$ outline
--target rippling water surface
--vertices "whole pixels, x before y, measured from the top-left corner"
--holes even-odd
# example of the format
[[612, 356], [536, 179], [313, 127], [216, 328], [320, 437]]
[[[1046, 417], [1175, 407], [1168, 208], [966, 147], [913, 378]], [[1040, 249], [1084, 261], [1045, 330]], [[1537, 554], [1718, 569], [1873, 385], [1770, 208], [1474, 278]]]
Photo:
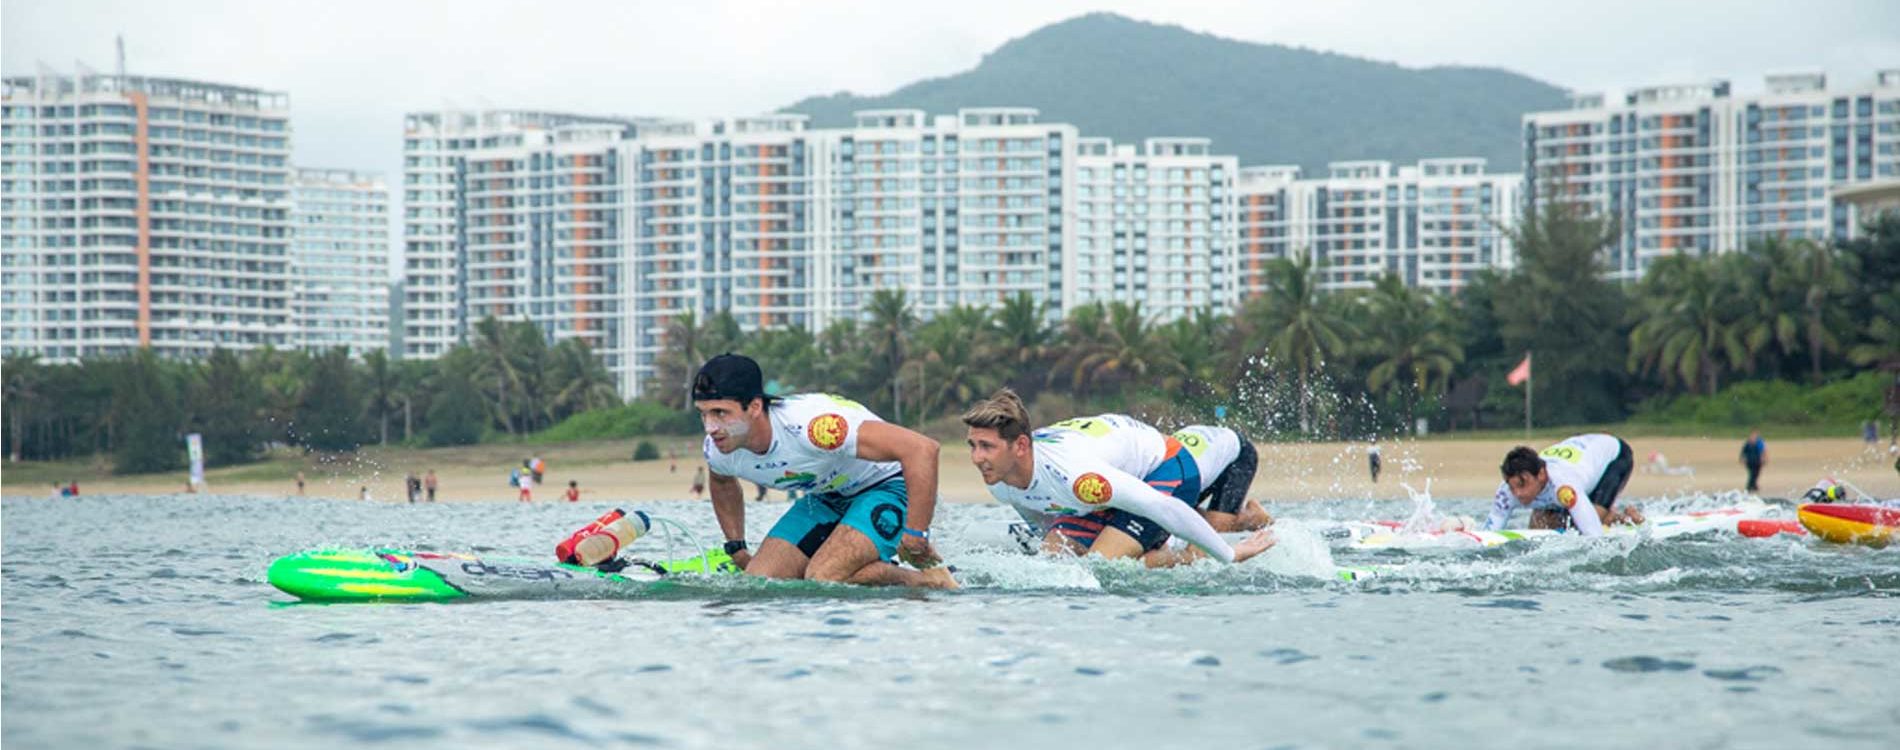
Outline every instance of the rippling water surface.
[[[590, 504], [397, 506], [280, 498], [183, 496], [5, 500], [0, 578], [0, 685], [6, 747], [521, 747], [576, 743], [589, 747], [1402, 747], [1435, 746], [1895, 747], [1900, 741], [1900, 549], [1843, 548], [1800, 539], [1572, 540], [1443, 555], [1329, 551], [1315, 530], [1323, 520], [1405, 516], [1403, 504], [1335, 502], [1285, 506], [1281, 546], [1244, 566], [1147, 571], [1126, 565], [1026, 558], [993, 544], [1010, 512], [994, 505], [942, 507], [938, 534], [968, 589], [932, 594], [739, 580], [698, 581], [613, 599], [404, 605], [294, 605], [263, 580], [271, 558], [319, 545], [392, 546], [548, 557], [555, 541], [610, 506]], [[649, 506], [711, 540], [717, 528], [705, 503]], [[1403, 566], [1368, 583], [1334, 581], [1335, 564]], [[752, 506], [748, 521], [754, 544], [784, 506]], [[1457, 502], [1450, 509], [1478, 514], [1479, 502]], [[1718, 505], [1686, 499], [1676, 509]]]

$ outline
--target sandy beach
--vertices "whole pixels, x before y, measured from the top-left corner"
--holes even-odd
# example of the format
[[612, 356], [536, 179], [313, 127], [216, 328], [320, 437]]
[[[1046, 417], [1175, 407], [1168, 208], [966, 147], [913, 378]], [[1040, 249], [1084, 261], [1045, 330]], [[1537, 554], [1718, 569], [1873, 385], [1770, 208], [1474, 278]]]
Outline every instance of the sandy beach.
[[[304, 471], [306, 496], [356, 500], [366, 487], [373, 502], [404, 502], [403, 475], [434, 470], [439, 480], [438, 500], [448, 502], [515, 502], [517, 492], [507, 484], [508, 471], [532, 454], [548, 462], [543, 483], [534, 490], [534, 502], [560, 501], [570, 480], [578, 483], [587, 501], [642, 502], [691, 500], [690, 483], [700, 462], [697, 440], [670, 437], [655, 443], [677, 458], [631, 462], [631, 440], [546, 446], [497, 445], [428, 450], [368, 448], [346, 457], [282, 456], [261, 464], [212, 470], [207, 473], [208, 493], [295, 496], [294, 474]], [[1383, 473], [1376, 484], [1368, 476], [1365, 443], [1276, 443], [1260, 445], [1261, 465], [1250, 494], [1266, 504], [1330, 498], [1405, 498], [1405, 484], [1443, 498], [1489, 498], [1496, 487], [1501, 456], [1518, 441], [1503, 439], [1434, 439], [1382, 443]], [[1884, 443], [1871, 450], [1854, 438], [1769, 440], [1769, 462], [1760, 481], [1764, 497], [1797, 497], [1819, 478], [1832, 475], [1882, 497], [1900, 496], [1900, 478]], [[1738, 459], [1739, 439], [1659, 437], [1630, 439], [1639, 468], [1624, 496], [1647, 498], [1741, 490], [1746, 474]], [[57, 481], [78, 480], [84, 493], [174, 494], [183, 491], [186, 473], [111, 477], [102, 463], [67, 470]], [[940, 495], [947, 502], [990, 502], [964, 446], [945, 442], [940, 471]], [[43, 466], [33, 469], [33, 482], [16, 481], [11, 468], [0, 474], [0, 493], [44, 497], [51, 488]], [[1658, 452], [1680, 473], [1647, 472], [1645, 465]]]

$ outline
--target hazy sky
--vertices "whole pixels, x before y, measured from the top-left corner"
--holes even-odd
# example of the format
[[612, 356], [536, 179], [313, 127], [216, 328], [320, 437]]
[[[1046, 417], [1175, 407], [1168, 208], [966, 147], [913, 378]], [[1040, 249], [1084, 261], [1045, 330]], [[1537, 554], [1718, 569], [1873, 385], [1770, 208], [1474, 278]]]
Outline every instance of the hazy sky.
[[730, 2], [426, 1], [2, 0], [0, 9], [0, 65], [7, 75], [32, 74], [38, 62], [70, 72], [76, 59], [102, 72], [113, 69], [113, 36], [124, 33], [129, 72], [233, 83], [289, 92], [292, 99], [295, 158], [302, 165], [380, 170], [399, 180], [401, 113], [443, 107], [508, 106], [636, 115], [711, 116], [765, 112], [809, 95], [840, 91], [883, 93], [919, 78], [942, 76], [972, 68], [989, 49], [1052, 22], [1099, 9], [1243, 40], [1303, 46], [1415, 66], [1465, 64], [1506, 67], [1565, 87], [1593, 90], [1728, 76], [1742, 92], [1759, 88], [1764, 71], [1823, 69], [1837, 80], [1868, 78], [1874, 69], [1900, 67], [1900, 3], [1893, 0], [1773, 2], [1374, 0], [1247, 2], [1028, 0]]

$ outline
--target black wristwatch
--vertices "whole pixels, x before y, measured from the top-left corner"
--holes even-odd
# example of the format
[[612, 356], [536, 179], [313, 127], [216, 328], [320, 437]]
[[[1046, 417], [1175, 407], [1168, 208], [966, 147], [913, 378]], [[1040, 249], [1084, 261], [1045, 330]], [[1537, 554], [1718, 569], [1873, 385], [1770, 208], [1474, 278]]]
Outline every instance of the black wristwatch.
[[728, 540], [724, 545], [724, 551], [728, 556], [747, 549], [747, 545], [746, 540], [740, 539]]

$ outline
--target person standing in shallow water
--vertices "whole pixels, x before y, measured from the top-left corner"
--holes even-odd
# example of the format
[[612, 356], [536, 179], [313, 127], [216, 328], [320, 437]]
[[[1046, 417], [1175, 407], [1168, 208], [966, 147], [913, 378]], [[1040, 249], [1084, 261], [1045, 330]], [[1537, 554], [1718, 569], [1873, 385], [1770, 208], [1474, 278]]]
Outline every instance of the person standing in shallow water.
[[1375, 442], [1370, 444], [1367, 455], [1370, 478], [1373, 483], [1377, 483], [1382, 467], [1381, 451], [1378, 444]]
[[1765, 444], [1758, 429], [1752, 431], [1749, 437], [1744, 443], [1740, 452], [1741, 460], [1747, 471], [1746, 491], [1756, 494], [1759, 490], [1758, 482], [1759, 476], [1767, 461]]
[[436, 501], [436, 496], [438, 485], [438, 481], [434, 471], [431, 469], [426, 472], [424, 480], [424, 485], [427, 501], [432, 503]]

